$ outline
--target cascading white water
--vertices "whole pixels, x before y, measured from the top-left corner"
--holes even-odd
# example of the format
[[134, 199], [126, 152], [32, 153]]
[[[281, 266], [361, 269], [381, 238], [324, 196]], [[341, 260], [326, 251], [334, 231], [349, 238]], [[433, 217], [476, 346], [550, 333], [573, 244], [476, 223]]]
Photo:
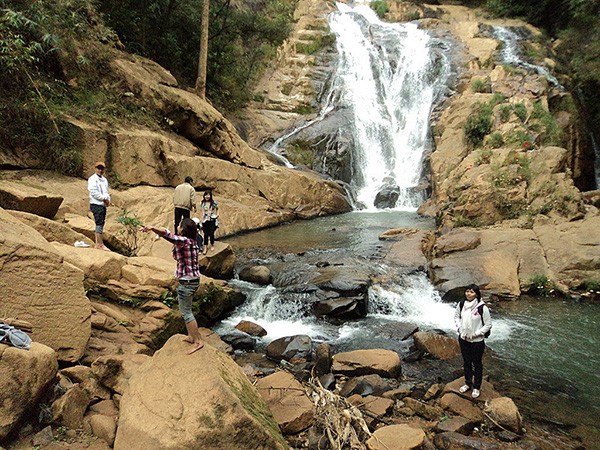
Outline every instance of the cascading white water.
[[503, 46], [500, 52], [500, 58], [501, 62], [518, 67], [522, 67], [526, 69], [531, 70], [545, 77], [553, 85], [561, 89], [565, 89], [554, 76], [549, 71], [546, 67], [528, 63], [522, 59], [518, 43], [524, 39], [508, 27], [494, 26], [492, 34], [494, 38], [495, 38], [503, 42]]
[[444, 83], [449, 73], [448, 67], [432, 49], [430, 36], [413, 23], [402, 24], [382, 22], [368, 5], [349, 6], [338, 2], [338, 11], [331, 14], [329, 20], [330, 27], [336, 38], [339, 61], [332, 83], [332, 89], [340, 92], [338, 107], [347, 108], [350, 112], [351, 121], [348, 125], [354, 140], [354, 165], [356, 176], [351, 182], [358, 190], [357, 199], [368, 209], [373, 209], [376, 195], [386, 186], [399, 191], [396, 209], [416, 208], [424, 200], [423, 196], [412, 192], [420, 181], [422, 156], [429, 144], [429, 117], [436, 94]]

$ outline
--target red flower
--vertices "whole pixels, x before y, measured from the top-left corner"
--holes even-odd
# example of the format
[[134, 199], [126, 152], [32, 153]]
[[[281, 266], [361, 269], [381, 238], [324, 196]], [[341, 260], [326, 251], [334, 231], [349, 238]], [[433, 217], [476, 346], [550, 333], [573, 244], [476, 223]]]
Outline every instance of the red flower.
[[523, 144], [523, 148], [526, 150], [529, 150], [532, 146], [532, 145], [529, 141], [525, 141]]

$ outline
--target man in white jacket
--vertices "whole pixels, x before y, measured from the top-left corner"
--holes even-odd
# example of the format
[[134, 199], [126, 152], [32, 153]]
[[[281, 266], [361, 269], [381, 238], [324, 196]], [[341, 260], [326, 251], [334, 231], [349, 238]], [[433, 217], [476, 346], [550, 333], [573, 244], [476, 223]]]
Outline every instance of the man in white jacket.
[[111, 198], [108, 189], [108, 182], [104, 175], [106, 168], [104, 162], [99, 161], [95, 163], [95, 172], [88, 180], [88, 187], [90, 203], [90, 209], [93, 214], [95, 223], [95, 241], [97, 249], [108, 250], [104, 245], [103, 240], [103, 229], [105, 222], [107, 207], [111, 205]]

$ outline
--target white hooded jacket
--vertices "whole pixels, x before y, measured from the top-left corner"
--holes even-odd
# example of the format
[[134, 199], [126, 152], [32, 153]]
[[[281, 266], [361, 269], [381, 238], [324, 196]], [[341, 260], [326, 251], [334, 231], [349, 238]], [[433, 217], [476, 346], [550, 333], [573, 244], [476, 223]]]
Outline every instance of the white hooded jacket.
[[[460, 307], [460, 301], [457, 305], [455, 311], [455, 324], [460, 337], [467, 342], [480, 342], [484, 340], [484, 336], [492, 327], [491, 315], [488, 308], [482, 300], [475, 299], [469, 303], [466, 299], [461, 312]], [[483, 322], [479, 312], [479, 306], [483, 304]]]

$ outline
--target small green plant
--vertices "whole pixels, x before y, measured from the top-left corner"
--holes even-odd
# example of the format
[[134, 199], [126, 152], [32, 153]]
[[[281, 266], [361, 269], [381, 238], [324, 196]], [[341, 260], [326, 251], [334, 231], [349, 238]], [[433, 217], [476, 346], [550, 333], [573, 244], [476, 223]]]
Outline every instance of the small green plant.
[[502, 147], [504, 144], [504, 139], [501, 133], [499, 132], [493, 132], [489, 137], [487, 143], [490, 147], [494, 149]]
[[143, 302], [143, 300], [136, 298], [129, 297], [119, 298], [119, 303], [128, 306], [132, 308], [136, 308], [140, 306]]
[[481, 149], [478, 153], [475, 163], [477, 166], [490, 163], [493, 152], [489, 149]]
[[56, 428], [55, 432], [54, 439], [58, 441], [66, 441], [67, 437], [66, 435], [68, 430], [69, 429], [65, 426], [60, 426]]
[[543, 297], [558, 296], [562, 293], [555, 283], [551, 280], [545, 275], [538, 274], [530, 278], [528, 282], [529, 286], [528, 293], [531, 294]]
[[123, 208], [120, 214], [116, 217], [115, 221], [126, 227], [122, 232], [124, 239], [125, 250], [126, 256], [134, 256], [137, 254], [139, 242], [139, 234], [142, 223], [135, 215], [125, 208]]
[[530, 126], [531, 129], [540, 133], [542, 142], [548, 145], [557, 145], [561, 143], [563, 139], [563, 132], [552, 115], [544, 106], [541, 101], [534, 102], [531, 118], [533, 122]]
[[519, 148], [525, 148], [529, 149], [533, 140], [532, 136], [528, 131], [521, 128], [511, 130], [505, 137], [505, 142], [511, 144], [515, 144]]
[[513, 110], [512, 106], [508, 104], [505, 104], [500, 106], [500, 118], [502, 122], [508, 122], [513, 111]]
[[160, 296], [159, 298], [161, 302], [170, 308], [174, 308], [173, 307], [176, 302], [176, 299], [171, 291], [167, 290], [165, 290]]
[[588, 280], [584, 280], [580, 288], [586, 291], [593, 291], [595, 292], [600, 291], [600, 281], [587, 279]]
[[307, 55], [313, 55], [323, 50], [332, 46], [335, 42], [335, 35], [330, 33], [326, 34], [311, 36], [307, 42], [296, 42], [296, 52]]
[[474, 112], [468, 117], [464, 126], [464, 130], [467, 140], [473, 147], [477, 147], [480, 145], [484, 138], [490, 131], [492, 127], [492, 119], [491, 108], [486, 104], [477, 104]]
[[303, 103], [304, 104], [300, 104], [295, 107], [294, 106], [293, 112], [298, 114], [305, 115], [311, 114], [315, 112], [315, 108], [314, 106], [309, 104]]
[[462, 215], [462, 214], [458, 214], [454, 216], [454, 221], [453, 223], [454, 227], [477, 227], [481, 226], [481, 220], [478, 218], [468, 218]]
[[294, 165], [304, 165], [310, 168], [315, 168], [316, 156], [315, 152], [310, 141], [298, 139], [291, 142], [286, 146], [285, 151], [286, 156]]
[[486, 78], [473, 78], [471, 82], [471, 88], [474, 92], [479, 93], [489, 92], [491, 88], [490, 80]]
[[526, 121], [527, 117], [527, 110], [526, 106], [522, 103], [516, 103], [512, 105], [512, 108], [517, 117], [524, 123]]
[[375, 0], [371, 2], [370, 3], [371, 8], [375, 11], [379, 18], [384, 18], [387, 13], [388, 11], [389, 13], [389, 7], [386, 1], [384, 0]]
[[517, 173], [524, 181], [529, 182], [531, 179], [530, 158], [524, 154], [519, 154], [517, 158], [517, 163], [519, 167], [517, 170]]

